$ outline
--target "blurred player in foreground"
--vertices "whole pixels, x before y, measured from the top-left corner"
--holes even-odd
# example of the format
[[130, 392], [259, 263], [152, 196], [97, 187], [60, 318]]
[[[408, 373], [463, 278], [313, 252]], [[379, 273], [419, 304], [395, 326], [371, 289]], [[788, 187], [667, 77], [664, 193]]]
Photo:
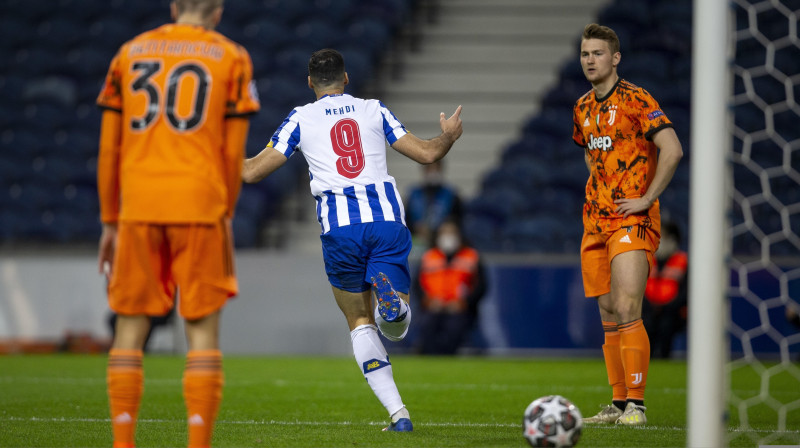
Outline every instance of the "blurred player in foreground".
[[671, 123], [658, 104], [644, 89], [619, 78], [617, 68], [621, 58], [619, 41], [615, 32], [607, 27], [591, 24], [584, 28], [581, 44], [580, 59], [584, 74], [593, 88], [578, 100], [574, 108], [574, 142], [584, 149], [585, 161], [591, 175], [587, 183], [583, 216], [584, 232], [581, 250], [582, 273], [586, 297], [597, 297], [605, 338], [603, 351], [612, 393], [612, 404], [593, 417], [583, 419], [588, 423], [616, 423], [626, 425], [642, 425], [646, 423], [644, 400], [650, 353], [649, 340], [641, 318], [642, 302], [649, 270], [653, 263], [660, 236], [660, 216], [658, 198], [670, 181], [682, 156], [682, 148]]
[[237, 293], [230, 225], [241, 184], [241, 168], [250, 115], [260, 108], [251, 83], [252, 65], [248, 54], [244, 49], [213, 30], [221, 19], [223, 0], [175, 0], [170, 4], [174, 22], [142, 34], [122, 46], [112, 62], [97, 104], [104, 109], [98, 163], [98, 181], [103, 227], [99, 250], [99, 269], [109, 277], [108, 295], [111, 309], [118, 314], [115, 339], [109, 354], [107, 380], [115, 447], [134, 446], [135, 427], [143, 386], [142, 349], [150, 324], [149, 316], [162, 315], [174, 306], [174, 291], [180, 289], [179, 313], [185, 320], [189, 351], [183, 378], [183, 392], [188, 414], [190, 447], [209, 446], [223, 387], [222, 361], [218, 342], [220, 310]]
[[[395, 384], [388, 355], [377, 333], [378, 329], [390, 340], [401, 340], [407, 332], [411, 317], [408, 299], [410, 280], [408, 257], [411, 247], [410, 233], [405, 225], [404, 210], [394, 179], [387, 172], [385, 141], [402, 154], [419, 163], [430, 164], [444, 157], [461, 134], [460, 105], [450, 118], [440, 115], [441, 135], [425, 141], [410, 133], [380, 101], [359, 99], [344, 93], [348, 80], [342, 55], [333, 49], [323, 49], [312, 54], [308, 64], [308, 86], [315, 92], [316, 102], [295, 108], [276, 131], [264, 150], [244, 163], [243, 178], [246, 182], [258, 182], [278, 168], [296, 151], [301, 151], [309, 165], [311, 191], [316, 200], [316, 209], [322, 232], [321, 239], [326, 270], [335, 298], [347, 321], [356, 360], [370, 386], [391, 417], [391, 424], [384, 430], [397, 431], [412, 431], [412, 423]], [[372, 290], [378, 305], [373, 305]]]

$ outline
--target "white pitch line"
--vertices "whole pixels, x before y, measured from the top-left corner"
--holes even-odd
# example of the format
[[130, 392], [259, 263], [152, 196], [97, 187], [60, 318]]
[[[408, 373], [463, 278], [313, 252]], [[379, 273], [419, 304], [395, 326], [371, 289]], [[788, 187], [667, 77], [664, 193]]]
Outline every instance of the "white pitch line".
[[[467, 383], [457, 384], [423, 383], [401, 383], [402, 390], [435, 390], [439, 391], [450, 390], [481, 390], [504, 391], [527, 390], [534, 386], [522, 384], [485, 384]], [[87, 386], [105, 384], [106, 378], [74, 378], [40, 377], [0, 376], [0, 383], [54, 384], [87, 385]], [[258, 379], [254, 380], [229, 380], [225, 381], [225, 387], [240, 387], [262, 385], [280, 387], [289, 387], [298, 383], [283, 379]], [[564, 396], [573, 391], [581, 391], [600, 392], [607, 391], [608, 386], [566, 386], [559, 389]], [[159, 378], [149, 379], [145, 378], [145, 384], [153, 386], [173, 386], [182, 384], [182, 380], [178, 378]], [[311, 386], [323, 385], [327, 387], [350, 387], [353, 383], [342, 381], [326, 381], [324, 382], [304, 382], [302, 386]], [[652, 388], [650, 392], [666, 395], [686, 395], [686, 388]], [[760, 393], [760, 389], [736, 389], [732, 392], [742, 395], [751, 395]]]
[[[341, 421], [337, 422], [311, 421], [247, 420], [218, 420], [216, 424], [241, 425], [315, 426], [355, 426], [360, 425], [383, 426], [387, 423], [382, 421], [363, 422]], [[110, 423], [110, 418], [68, 418], [64, 417], [54, 418], [31, 417], [27, 418], [17, 417], [0, 417], [0, 422], [21, 422], [66, 423]], [[485, 423], [463, 422], [421, 422], [414, 425], [421, 427], [467, 427], [522, 428], [520, 423]], [[777, 431], [772, 429], [758, 429], [735, 427], [729, 427], [726, 431], [737, 433], [770, 433], [800, 435], [800, 431], [794, 430]], [[686, 427], [647, 425], [640, 427], [631, 427], [630, 430], [643, 431], [657, 430], [662, 431], [686, 431]], [[139, 423], [168, 423], [181, 424], [186, 420], [162, 419], [139, 419]], [[623, 429], [613, 425], [584, 425], [584, 429], [597, 430], [614, 430]]]
[[[292, 426], [353, 426], [358, 425], [385, 426], [386, 422], [382, 421], [366, 422], [355, 422], [347, 421], [335, 422], [313, 421], [289, 421], [267, 420], [218, 420], [216, 424], [243, 425], [269, 425]], [[14, 417], [0, 417], [0, 421], [13, 422], [74, 423], [110, 423], [110, 418], [68, 418], [64, 417], [56, 418], [50, 418], [32, 417], [28, 418]], [[461, 423], [446, 422], [442, 423], [418, 423], [414, 426], [435, 427], [508, 427], [510, 428], [521, 427], [521, 424], [499, 423], [473, 423], [467, 422]], [[138, 422], [143, 423], [184, 423], [186, 420], [154, 419], [139, 419]]]
[[[527, 390], [532, 386], [520, 384], [485, 384], [465, 383], [454, 385], [446, 385], [435, 383], [408, 383], [400, 385], [403, 390], [434, 390], [438, 391], [451, 390], [481, 390], [506, 391]], [[16, 383], [29, 384], [51, 384], [85, 386], [100, 386], [106, 383], [106, 378], [71, 378], [0, 376], [0, 384], [12, 384]], [[281, 388], [299, 384], [285, 379], [257, 379], [255, 380], [229, 380], [225, 382], [225, 388], [245, 387], [263, 385], [267, 387], [277, 387]], [[149, 379], [145, 378], [145, 386], [175, 387], [181, 384], [181, 378], [159, 378]], [[564, 396], [573, 391], [588, 391], [595, 392], [608, 390], [606, 386], [567, 386], [559, 389]], [[663, 395], [673, 395], [686, 396], [686, 388], [661, 388], [650, 390]], [[323, 385], [327, 387], [348, 387], [353, 384], [343, 381], [327, 382], [304, 382], [303, 386], [314, 385]], [[761, 389], [735, 389], [734, 392], [742, 396], [758, 394]]]
[[[477, 390], [508, 391], [527, 390], [535, 386], [524, 384], [483, 384], [471, 383], [451, 384], [429, 383], [402, 383], [402, 390], [466, 390], [470, 391]], [[105, 384], [106, 378], [72, 378], [0, 376], [0, 383], [64, 384], [84, 385]], [[262, 384], [280, 387], [286, 387], [296, 383], [282, 379], [265, 379], [261, 380], [238, 380], [225, 382], [225, 387], [250, 386]], [[590, 391], [595, 392], [608, 390], [608, 386], [571, 386], [561, 388], [563, 392], [576, 391]], [[149, 379], [145, 378], [145, 384], [158, 385], [176, 385], [181, 384], [181, 378], [169, 378]], [[342, 381], [334, 382], [327, 381], [323, 382], [304, 382], [303, 386], [314, 385], [323, 385], [330, 387], [350, 386], [354, 383]], [[660, 393], [673, 394], [685, 394], [685, 389], [673, 388], [659, 389]]]

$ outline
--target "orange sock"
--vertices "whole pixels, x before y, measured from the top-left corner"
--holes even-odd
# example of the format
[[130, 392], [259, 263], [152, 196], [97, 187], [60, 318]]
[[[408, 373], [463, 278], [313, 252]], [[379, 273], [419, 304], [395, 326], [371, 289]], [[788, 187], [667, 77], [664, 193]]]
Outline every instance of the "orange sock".
[[189, 447], [209, 447], [213, 430], [214, 424], [222, 397], [223, 377], [221, 352], [217, 350], [195, 350], [187, 352], [187, 360], [183, 380], [183, 391], [188, 415], [189, 437]]
[[113, 448], [129, 448], [135, 446], [135, 431], [139, 406], [143, 390], [142, 350], [132, 350], [112, 349], [109, 353], [107, 372], [107, 384], [114, 441]]
[[624, 372], [620, 349], [620, 334], [617, 329], [617, 324], [613, 322], [602, 321], [605, 337], [605, 342], [602, 348], [608, 376], [609, 383], [612, 387], [612, 400], [618, 402], [624, 402], [627, 395]]
[[631, 322], [619, 325], [621, 353], [625, 372], [625, 380], [628, 390], [627, 399], [644, 401], [644, 394], [649, 365], [650, 353], [650, 346], [649, 339], [641, 318]]

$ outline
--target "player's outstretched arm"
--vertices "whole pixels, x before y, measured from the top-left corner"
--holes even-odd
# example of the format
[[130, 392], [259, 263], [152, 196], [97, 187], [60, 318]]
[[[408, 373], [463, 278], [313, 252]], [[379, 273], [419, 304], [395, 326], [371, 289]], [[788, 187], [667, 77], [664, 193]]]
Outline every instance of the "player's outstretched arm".
[[624, 217], [647, 210], [663, 192], [671, 180], [683, 155], [682, 146], [673, 128], [665, 128], [654, 134], [653, 141], [659, 149], [658, 164], [653, 180], [644, 195], [640, 198], [626, 199], [619, 199], [614, 201], [618, 206], [615, 213], [621, 213]]
[[419, 163], [425, 164], [429, 164], [437, 161], [444, 157], [458, 138], [462, 135], [463, 130], [460, 115], [463, 107], [459, 105], [452, 116], [446, 119], [443, 111], [440, 115], [440, 124], [442, 132], [439, 136], [426, 140], [421, 139], [409, 132], [405, 135], [397, 140], [391, 147], [407, 157]]
[[272, 147], [271, 141], [258, 155], [244, 160], [242, 172], [242, 180], [246, 183], [256, 183], [263, 179], [276, 170], [288, 160], [287, 157]]

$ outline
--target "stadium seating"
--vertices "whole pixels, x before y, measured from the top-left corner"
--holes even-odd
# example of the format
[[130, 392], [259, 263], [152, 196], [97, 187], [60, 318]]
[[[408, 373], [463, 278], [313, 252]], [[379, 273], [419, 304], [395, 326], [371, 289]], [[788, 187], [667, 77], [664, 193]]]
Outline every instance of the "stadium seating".
[[3, 14], [0, 17], [0, 27], [3, 31], [3, 38], [0, 42], [0, 46], [3, 50], [4, 54], [10, 54], [15, 51], [26, 46], [34, 37], [30, 30], [30, 26], [27, 21], [17, 18], [10, 14]]
[[[581, 151], [572, 141], [572, 106], [579, 97], [590, 90], [577, 58], [570, 58], [562, 65], [557, 86], [544, 95], [539, 112], [522, 127], [520, 138], [504, 150], [501, 165], [486, 174], [479, 195], [468, 204], [465, 216], [465, 235], [480, 249], [490, 251], [548, 253], [577, 253], [582, 232], [581, 219], [584, 189], [588, 176]], [[685, 153], [689, 153], [689, 116], [691, 61], [691, 21], [692, 7], [690, 0], [644, 2], [637, 0], [616, 0], [599, 13], [598, 23], [612, 27], [620, 38], [623, 54], [619, 72], [626, 79], [645, 88], [653, 94], [674, 124]], [[688, 228], [688, 164], [685, 158], [679, 167], [672, 184], [660, 199], [665, 219], [675, 219], [684, 231]], [[747, 122], [749, 127], [763, 127], [763, 113], [754, 122], [750, 120], [760, 111], [743, 106], [737, 109], [737, 121]], [[779, 101], [781, 93], [774, 83], [763, 81], [754, 87], [765, 91], [769, 98]], [[793, 53], [787, 52], [782, 65], [791, 70], [796, 63]], [[762, 45], [760, 57], [748, 54], [753, 65], [764, 63], [764, 50]], [[523, 196], [509, 194], [516, 190], [530, 193]], [[761, 44], [753, 42], [747, 45], [754, 47]]]
[[[97, 207], [94, 181], [100, 113], [93, 105], [111, 58], [121, 44], [138, 33], [169, 20], [166, 0], [155, 2], [127, 2], [120, 0], [62, 0], [56, 3], [9, 0], [0, 3], [0, 47], [7, 56], [0, 68], [0, 196], [3, 214], [0, 224], [0, 244], [20, 240], [69, 241], [76, 234], [95, 239]], [[264, 109], [252, 123], [247, 152], [251, 156], [261, 149], [292, 107], [314, 100], [304, 80], [308, 52], [326, 46], [337, 46], [345, 54], [353, 92], [364, 86], [416, 5], [415, 0], [317, 0], [311, 3], [291, 0], [228, 0], [219, 30], [249, 49]], [[467, 204], [464, 229], [479, 249], [505, 251], [564, 251], [577, 244], [581, 232], [565, 233], [541, 224], [551, 218], [569, 226], [580, 214], [586, 172], [579, 149], [571, 142], [571, 105], [589, 88], [576, 58], [569, 57], [561, 68], [557, 85], [542, 98], [540, 111], [521, 128], [519, 139], [504, 150], [501, 165], [487, 172], [477, 197]], [[615, 28], [620, 38], [624, 56], [619, 74], [651, 91], [674, 124], [688, 156], [689, 149], [692, 7], [690, 0], [615, 0], [600, 13], [597, 21]], [[279, 203], [301, 184], [307, 168], [301, 157], [293, 157], [288, 166], [270, 179], [244, 192], [237, 227], [242, 232], [238, 245], [258, 244], [259, 228], [280, 210]], [[800, 51], [793, 44], [774, 49], [774, 55], [756, 38], [737, 41], [736, 64], [745, 69], [773, 61], [776, 70], [788, 75], [800, 72]], [[773, 127], [779, 140], [794, 141], [800, 138], [794, 112], [777, 110], [768, 124], [760, 107], [749, 104], [735, 107], [735, 125], [749, 133]], [[661, 201], [665, 216], [676, 219], [685, 231], [688, 227], [688, 167], [686, 157]], [[785, 101], [789, 92], [774, 77], [760, 76], [745, 80], [739, 75], [733, 80], [736, 95], [756, 94], [768, 105]], [[748, 16], [738, 7], [735, 22], [737, 30], [756, 26], [770, 41], [789, 34], [792, 25], [784, 15], [772, 12]], [[784, 164], [780, 141], [764, 139], [748, 142], [747, 154], [759, 164], [774, 167]], [[761, 191], [760, 171], [737, 165], [733, 174], [737, 187], [746, 195]], [[775, 225], [773, 213], [764, 212], [753, 217], [760, 229], [772, 229]], [[761, 243], [736, 237], [733, 249], [752, 250]], [[789, 202], [794, 189], [774, 184], [773, 191]], [[514, 223], [534, 210], [542, 214], [542, 220], [524, 218], [525, 224]], [[800, 152], [793, 151], [789, 166], [797, 166]], [[84, 226], [75, 225], [74, 215], [89, 222]], [[30, 179], [47, 180], [40, 186], [30, 185]], [[52, 230], [61, 222], [71, 231]], [[741, 154], [743, 142], [736, 140], [736, 154]], [[776, 242], [776, 250], [785, 251], [786, 244]], [[532, 233], [554, 232], [542, 239]], [[525, 240], [517, 248], [508, 241]], [[260, 212], [252, 204], [264, 202]]]
[[[523, 126], [520, 138], [505, 149], [501, 165], [486, 173], [479, 195], [466, 206], [465, 233], [480, 250], [514, 252], [575, 252], [581, 233], [580, 228], [564, 231], [578, 221], [583, 199], [578, 189], [584, 186], [587, 176], [580, 152], [571, 151], [570, 111], [575, 100], [589, 89], [576, 58], [571, 58], [562, 65], [557, 86], [543, 97], [540, 112]], [[800, 196], [796, 181], [786, 176], [767, 176], [767, 170], [796, 171], [800, 163], [800, 151], [786, 152], [786, 145], [800, 140], [797, 113], [782, 106], [772, 110], [772, 121], [765, 120], [764, 108], [778, 104], [791, 104], [799, 90], [790, 91], [774, 76], [764, 74], [745, 79], [739, 74], [734, 78], [734, 94], [746, 98], [758, 98], [757, 103], [741, 101], [734, 108], [734, 125], [750, 135], [751, 139], [734, 138], [733, 180], [740, 195], [752, 199], [746, 211], [736, 203], [732, 212], [734, 226], [733, 249], [735, 253], [761, 254], [765, 246], [775, 255], [796, 255], [800, 219], [782, 217], [779, 210], [782, 205], [797, 204]], [[620, 38], [623, 54], [620, 75], [652, 92], [673, 123], [686, 155], [681, 162], [669, 187], [660, 198], [663, 219], [676, 221], [684, 233], [688, 228], [689, 198], [690, 114], [692, 2], [688, 0], [668, 1], [616, 0], [600, 13], [597, 22], [613, 27]], [[734, 64], [744, 69], [773, 64], [776, 70], [789, 76], [800, 71], [800, 52], [795, 45], [778, 46], [773, 57], [758, 38], [750, 38], [737, 41]], [[789, 35], [792, 28], [788, 17], [772, 8], [761, 14], [747, 15], [744, 8], [736, 8], [736, 26], [739, 30], [756, 27], [770, 42]], [[498, 193], [516, 189], [529, 192], [524, 198], [510, 198], [504, 201]], [[786, 8], [793, 10], [800, 6], [800, 2], [792, 0]], [[753, 229], [755, 236], [745, 229]]]
[[578, 249], [576, 242], [570, 237], [569, 232], [580, 232], [580, 226], [575, 224], [576, 220], [572, 219], [572, 224], [559, 218], [556, 214], [535, 212], [537, 213], [517, 216], [502, 232], [502, 246], [505, 251], [512, 252], [541, 253], [559, 253]]
[[[0, 66], [0, 168], [0, 245], [30, 242], [57, 242], [94, 241], [99, 235], [96, 184], [96, 154], [101, 113], [94, 105], [110, 62], [119, 46], [139, 33], [169, 22], [168, 0], [149, 2], [130, 2], [122, 0], [62, 0], [58, 2], [29, 2], [22, 0], [0, 1], [0, 48], [7, 57]], [[219, 31], [246, 47], [251, 54], [257, 86], [262, 100], [262, 111], [252, 122], [246, 153], [252, 155], [261, 150], [292, 107], [313, 101], [313, 94], [306, 85], [307, 61], [311, 51], [326, 47], [340, 48], [344, 53], [351, 82], [348, 92], [355, 93], [368, 81], [384, 52], [409, 17], [416, 0], [319, 0], [312, 2], [289, 0], [227, 0]], [[307, 167], [302, 157], [293, 157], [282, 170], [258, 185], [243, 188], [234, 225], [238, 247], [259, 245], [262, 226], [279, 212], [281, 202], [305, 182]]]

